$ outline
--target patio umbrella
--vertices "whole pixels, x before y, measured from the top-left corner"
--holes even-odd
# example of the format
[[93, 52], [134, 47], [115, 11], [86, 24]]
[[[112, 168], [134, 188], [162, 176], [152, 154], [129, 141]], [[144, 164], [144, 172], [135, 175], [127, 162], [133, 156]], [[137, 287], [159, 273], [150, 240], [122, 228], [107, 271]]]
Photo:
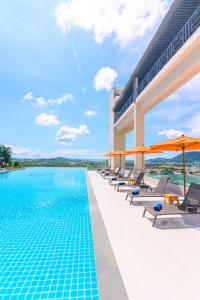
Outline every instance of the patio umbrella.
[[112, 157], [119, 156], [120, 158], [120, 168], [121, 166], [121, 156], [125, 156], [125, 154], [126, 156], [125, 151], [121, 150], [118, 151], [110, 152], [104, 155], [105, 156], [106, 156], [110, 157], [111, 160], [111, 156]]
[[105, 156], [109, 157], [109, 168], [111, 165], [111, 157], [110, 153], [107, 153], [102, 155]]
[[142, 146], [131, 149], [125, 151], [123, 152], [127, 154], [126, 155], [138, 154], [142, 154], [142, 160], [143, 166], [142, 164], [142, 169], [144, 169], [144, 154], [151, 154], [162, 153], [162, 151], [158, 150], [153, 150], [148, 146], [143, 146], [142, 144]]
[[194, 138], [183, 135], [177, 138], [168, 140], [164, 142], [162, 142], [158, 144], [152, 145], [151, 148], [153, 150], [157, 150], [176, 151], [182, 151], [183, 174], [184, 192], [184, 196], [186, 193], [186, 166], [185, 151], [194, 150], [200, 150], [200, 138]]

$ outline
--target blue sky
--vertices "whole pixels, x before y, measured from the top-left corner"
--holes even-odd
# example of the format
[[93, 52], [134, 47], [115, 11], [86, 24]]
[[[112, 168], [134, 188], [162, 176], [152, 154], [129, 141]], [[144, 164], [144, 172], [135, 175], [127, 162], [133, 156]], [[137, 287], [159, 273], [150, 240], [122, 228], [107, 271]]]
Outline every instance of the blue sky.
[[[0, 93], [1, 115], [0, 122], [1, 144], [12, 145], [14, 155], [24, 157], [45, 157], [58, 156], [96, 158], [108, 150], [108, 99], [113, 82], [114, 75], [113, 68], [116, 72], [116, 85], [124, 86], [166, 12], [171, 2], [162, 0], [150, 0], [148, 8], [144, 0], [138, 1], [112, 0], [108, 1], [74, 0], [63, 2], [52, 0], [31, 1], [27, 0], [17, 0], [13, 1], [0, 1], [0, 78], [1, 86]], [[200, 125], [199, 78], [197, 77], [145, 115], [145, 143], [149, 145], [174, 136], [183, 131], [188, 134], [196, 135], [200, 134]], [[133, 133], [128, 133], [127, 138], [127, 148], [133, 147]]]

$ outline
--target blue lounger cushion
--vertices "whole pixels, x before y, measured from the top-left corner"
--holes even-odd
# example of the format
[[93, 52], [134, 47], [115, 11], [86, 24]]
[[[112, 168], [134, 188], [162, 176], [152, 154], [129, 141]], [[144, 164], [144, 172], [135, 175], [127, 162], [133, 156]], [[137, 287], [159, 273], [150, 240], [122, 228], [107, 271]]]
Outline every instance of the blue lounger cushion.
[[127, 183], [124, 182], [120, 182], [117, 184], [121, 185], [125, 185]]
[[111, 179], [112, 181], [116, 181], [118, 179], [116, 177]]
[[140, 191], [138, 190], [134, 190], [133, 192], [132, 190], [132, 195], [139, 195], [140, 193]]
[[157, 204], [153, 207], [155, 211], [160, 211], [161, 210], [163, 205], [160, 203]]

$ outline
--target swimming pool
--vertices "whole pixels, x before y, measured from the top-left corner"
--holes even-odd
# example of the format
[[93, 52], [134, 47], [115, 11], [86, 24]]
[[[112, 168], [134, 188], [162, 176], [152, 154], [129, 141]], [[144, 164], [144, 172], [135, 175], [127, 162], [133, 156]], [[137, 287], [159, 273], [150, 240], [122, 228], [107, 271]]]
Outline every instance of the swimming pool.
[[85, 169], [73, 168], [31, 168], [20, 171], [0, 174], [0, 299], [47, 299], [98, 300], [98, 288], [93, 244], [85, 174]]

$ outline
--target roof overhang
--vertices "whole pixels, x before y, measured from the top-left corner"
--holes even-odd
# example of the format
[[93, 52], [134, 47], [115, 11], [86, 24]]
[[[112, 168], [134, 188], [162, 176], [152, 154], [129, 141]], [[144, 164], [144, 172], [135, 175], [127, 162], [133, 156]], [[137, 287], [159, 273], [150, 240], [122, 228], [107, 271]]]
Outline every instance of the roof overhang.
[[131, 89], [133, 91], [133, 80], [136, 76], [140, 83], [144, 77], [153, 66], [173, 39], [178, 33], [194, 12], [200, 4], [200, 0], [174, 0], [166, 15], [163, 20], [152, 39], [150, 43], [130, 77], [121, 95], [118, 99], [114, 107], [115, 112], [126, 100], [127, 95], [129, 95]]

